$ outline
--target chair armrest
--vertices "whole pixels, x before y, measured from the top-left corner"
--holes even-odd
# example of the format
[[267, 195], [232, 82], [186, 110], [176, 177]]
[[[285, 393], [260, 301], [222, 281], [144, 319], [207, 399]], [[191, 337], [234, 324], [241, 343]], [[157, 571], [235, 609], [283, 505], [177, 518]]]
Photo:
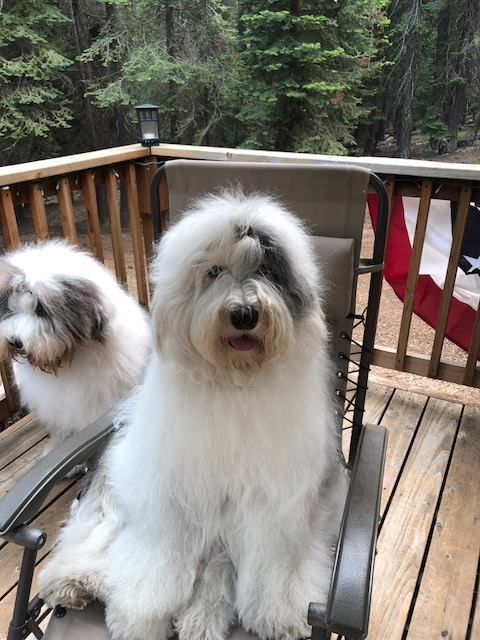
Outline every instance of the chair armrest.
[[386, 431], [382, 426], [367, 424], [362, 430], [344, 511], [326, 611], [318, 605], [312, 603], [309, 608], [309, 624], [352, 638], [365, 638], [367, 634], [374, 561], [377, 537], [387, 435]]
[[72, 435], [60, 443], [56, 447], [37, 462], [11, 489], [0, 501], [0, 536], [4, 536], [33, 518], [45, 500], [52, 487], [77, 465], [85, 463], [95, 454], [101, 451], [114, 428], [111, 414], [107, 413], [81, 431]]

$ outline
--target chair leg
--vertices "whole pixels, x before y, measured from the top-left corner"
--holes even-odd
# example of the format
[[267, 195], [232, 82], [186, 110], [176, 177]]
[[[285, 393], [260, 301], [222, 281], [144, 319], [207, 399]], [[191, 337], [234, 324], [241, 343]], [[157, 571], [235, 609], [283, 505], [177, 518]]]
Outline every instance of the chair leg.
[[29, 614], [28, 607], [30, 594], [30, 590], [34, 572], [37, 553], [37, 549], [25, 548], [24, 551], [15, 601], [13, 616], [8, 631], [7, 640], [20, 640], [26, 636], [30, 630], [29, 627]]
[[311, 640], [330, 640], [331, 636], [331, 635], [330, 631], [321, 628], [316, 626], [315, 625], [312, 629]]
[[43, 635], [35, 620], [41, 602], [39, 598], [35, 598], [29, 606], [30, 593], [38, 550], [46, 543], [46, 534], [42, 531], [32, 527], [22, 526], [2, 536], [5, 540], [24, 547], [24, 550], [20, 572], [16, 595], [13, 616], [8, 629], [7, 640], [20, 640], [32, 632], [39, 639]]

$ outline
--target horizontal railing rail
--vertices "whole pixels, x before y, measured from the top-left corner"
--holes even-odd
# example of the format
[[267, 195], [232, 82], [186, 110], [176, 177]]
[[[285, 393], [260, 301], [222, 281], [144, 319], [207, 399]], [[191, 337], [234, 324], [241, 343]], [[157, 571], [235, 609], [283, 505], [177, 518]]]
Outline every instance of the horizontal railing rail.
[[[376, 346], [373, 363], [380, 366], [448, 381], [480, 387], [480, 372], [477, 366], [480, 344], [480, 310], [476, 312], [469, 350], [464, 362], [445, 362], [441, 356], [469, 202], [480, 201], [480, 168], [475, 165], [386, 158], [345, 157], [163, 144], [149, 149], [136, 144], [0, 168], [0, 218], [4, 250], [14, 249], [24, 241], [62, 236], [71, 242], [87, 246], [95, 256], [114, 270], [118, 280], [137, 296], [141, 305], [148, 306], [149, 296], [147, 265], [151, 257], [153, 236], [149, 195], [151, 177], [158, 164], [168, 159], [181, 158], [216, 160], [299, 163], [340, 163], [365, 166], [379, 174], [386, 183], [390, 206], [396, 196], [419, 197], [417, 221], [396, 350]], [[432, 199], [457, 201], [457, 214], [443, 292], [438, 314], [433, 345], [429, 353], [414, 354], [409, 347], [414, 298], [427, 223]], [[0, 366], [6, 397], [0, 404], [0, 421], [18, 409], [13, 378], [7, 362]], [[160, 208], [167, 210], [168, 194], [165, 184], [160, 184]]]

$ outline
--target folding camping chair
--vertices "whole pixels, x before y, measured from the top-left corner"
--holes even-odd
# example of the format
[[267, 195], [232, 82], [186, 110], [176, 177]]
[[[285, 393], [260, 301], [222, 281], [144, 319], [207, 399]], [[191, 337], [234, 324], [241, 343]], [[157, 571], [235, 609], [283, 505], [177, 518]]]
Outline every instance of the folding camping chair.
[[[349, 465], [353, 471], [338, 543], [327, 608], [305, 602], [313, 640], [329, 638], [332, 631], [352, 639], [366, 638], [386, 439], [384, 427], [363, 424], [365, 397], [373, 348], [381, 289], [388, 206], [385, 189], [377, 176], [362, 168], [332, 164], [291, 164], [190, 161], [167, 161], [157, 172], [152, 181], [152, 206], [155, 237], [199, 196], [233, 185], [241, 185], [245, 191], [267, 192], [278, 198], [305, 222], [313, 236], [316, 250], [330, 286], [326, 299], [326, 312], [332, 335], [332, 349], [337, 369], [336, 390], [338, 401], [339, 427], [342, 421], [351, 431]], [[46, 615], [39, 597], [29, 598], [37, 551], [45, 542], [45, 533], [28, 525], [44, 501], [50, 489], [75, 465], [87, 463], [102, 452], [111, 431], [111, 421], [108, 414], [60, 445], [37, 463], [0, 502], [0, 536], [25, 547], [14, 612], [7, 640], [18, 640], [32, 633], [38, 638], [43, 636], [37, 623]], [[56, 608], [44, 636], [44, 640], [108, 640], [102, 606], [98, 603], [80, 611]], [[378, 214], [373, 255], [368, 258], [360, 258], [361, 241], [368, 188], [377, 193]], [[370, 273], [368, 305], [364, 313], [357, 315], [355, 308], [357, 276]], [[159, 186], [162, 180], [168, 188], [169, 211], [160, 211]], [[354, 340], [352, 334], [357, 325], [364, 325], [363, 338]], [[233, 635], [247, 637], [243, 631], [236, 630]]]

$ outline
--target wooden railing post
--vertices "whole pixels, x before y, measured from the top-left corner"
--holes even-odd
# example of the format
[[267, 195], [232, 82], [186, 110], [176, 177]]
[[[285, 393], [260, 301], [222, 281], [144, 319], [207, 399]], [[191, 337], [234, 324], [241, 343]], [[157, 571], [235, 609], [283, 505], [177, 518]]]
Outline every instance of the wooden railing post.
[[420, 200], [412, 252], [406, 284], [403, 309], [396, 356], [395, 369], [403, 370], [407, 348], [414, 302], [416, 284], [419, 272], [420, 265], [426, 230], [432, 192], [432, 179], [422, 181]]
[[140, 224], [140, 216], [135, 165], [130, 163], [125, 166], [124, 171], [125, 190], [126, 194], [130, 228], [132, 239], [133, 254], [137, 286], [138, 300], [144, 306], [148, 306], [148, 294], [146, 272], [146, 267], [142, 243], [142, 236]]
[[[5, 187], [0, 189], [0, 215], [5, 249], [12, 250], [19, 248], [20, 244], [20, 240], [12, 197], [11, 188]], [[0, 373], [3, 384], [8, 411], [11, 416], [18, 411], [20, 404], [19, 397], [12, 366], [10, 360], [0, 361]]]
[[453, 231], [452, 243], [448, 263], [436, 325], [435, 336], [430, 359], [429, 371], [428, 372], [429, 377], [436, 377], [438, 370], [444, 339], [452, 296], [457, 272], [464, 231], [468, 215], [472, 192], [470, 187], [465, 186], [461, 188], [457, 211], [456, 219]]
[[152, 176], [156, 167], [150, 162], [148, 163], [142, 163], [136, 165], [137, 173], [138, 194], [139, 202], [139, 208], [142, 224], [144, 244], [144, 248], [147, 264], [151, 261], [153, 254], [153, 232], [152, 215], [150, 197], [150, 187]]
[[117, 173], [113, 168], [106, 170], [104, 175], [105, 179], [107, 206], [110, 224], [110, 228], [116, 276], [118, 281], [127, 287], [127, 281], [122, 232], [120, 214], [120, 210], [117, 186]]
[[78, 241], [75, 223], [75, 217], [70, 186], [68, 177], [60, 177], [57, 188], [58, 192], [58, 202], [64, 234], [65, 238], [71, 243], [75, 245]]
[[103, 263], [104, 261], [101, 231], [99, 220], [95, 183], [95, 174], [93, 170], [82, 171], [81, 178], [83, 201], [86, 214], [87, 226], [90, 248], [99, 261]]
[[463, 384], [470, 385], [474, 385], [476, 370], [476, 364], [480, 354], [480, 303], [476, 312], [472, 332], [472, 336], [463, 380]]
[[32, 214], [32, 219], [37, 238], [40, 240], [47, 240], [49, 237], [49, 232], [42, 186], [40, 183], [30, 183], [28, 186], [28, 190], [29, 202]]
[[5, 187], [0, 190], [0, 214], [4, 240], [4, 247], [9, 250], [17, 249], [20, 245], [20, 239], [12, 197], [12, 193], [10, 187]]

